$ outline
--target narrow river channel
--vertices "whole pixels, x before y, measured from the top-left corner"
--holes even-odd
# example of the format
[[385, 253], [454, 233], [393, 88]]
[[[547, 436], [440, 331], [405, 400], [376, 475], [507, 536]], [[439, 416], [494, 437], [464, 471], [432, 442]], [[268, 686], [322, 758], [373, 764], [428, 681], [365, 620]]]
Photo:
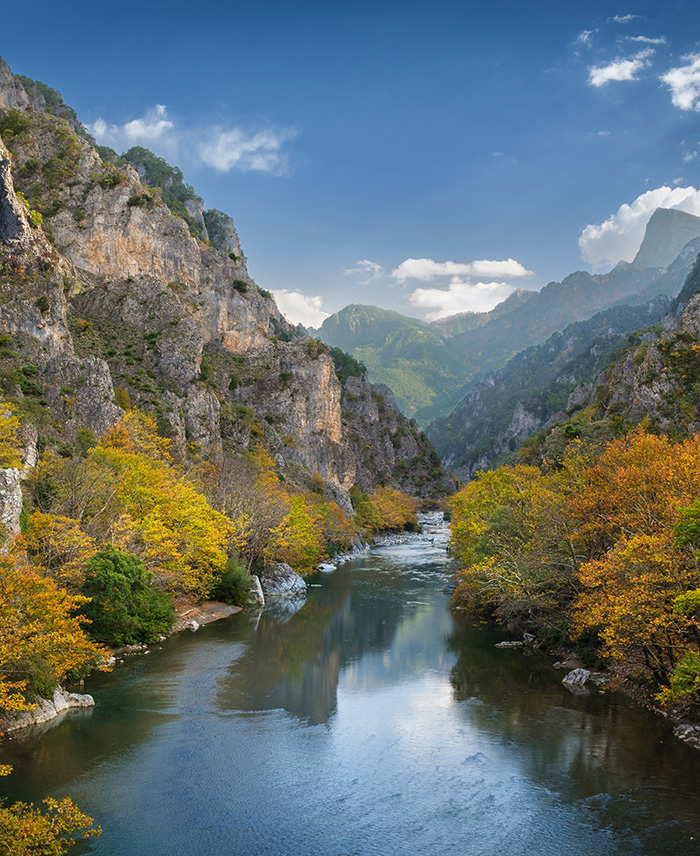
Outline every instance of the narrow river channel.
[[13, 764], [16, 772], [2, 782], [10, 800], [68, 794], [104, 827], [101, 838], [72, 852], [109, 856], [333, 856], [462, 854], [466, 856], [596, 856], [604, 854], [683, 856], [700, 853], [700, 754], [674, 738], [668, 725], [614, 693], [570, 694], [549, 657], [493, 647], [503, 637], [465, 617], [451, 617], [442, 587], [448, 578], [444, 545], [439, 538], [380, 548], [313, 578], [305, 605], [275, 602], [258, 619], [245, 612], [198, 630], [175, 635], [146, 655], [129, 657], [110, 674], [93, 676], [85, 689], [97, 698], [94, 711], [71, 713], [37, 739], [7, 739], [0, 750], [0, 762]]

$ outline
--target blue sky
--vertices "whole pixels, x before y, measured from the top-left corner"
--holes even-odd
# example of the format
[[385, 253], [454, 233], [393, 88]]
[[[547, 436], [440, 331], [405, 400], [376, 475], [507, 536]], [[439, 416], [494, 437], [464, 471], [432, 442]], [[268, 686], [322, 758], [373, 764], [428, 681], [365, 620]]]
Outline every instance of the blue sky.
[[94, 4], [80, 0], [67, 6], [38, 0], [28, 10], [15, 3], [4, 10], [0, 52], [13, 70], [57, 87], [99, 139], [122, 151], [135, 143], [145, 145], [180, 166], [207, 206], [226, 210], [236, 222], [252, 275], [261, 286], [275, 291], [292, 320], [313, 323], [350, 302], [372, 303], [425, 318], [468, 309], [488, 309], [517, 287], [538, 288], [577, 269], [604, 270], [634, 254], [649, 215], [660, 204], [700, 213], [700, 4], [692, 0], [645, 2], [431, 2], [247, 2]]

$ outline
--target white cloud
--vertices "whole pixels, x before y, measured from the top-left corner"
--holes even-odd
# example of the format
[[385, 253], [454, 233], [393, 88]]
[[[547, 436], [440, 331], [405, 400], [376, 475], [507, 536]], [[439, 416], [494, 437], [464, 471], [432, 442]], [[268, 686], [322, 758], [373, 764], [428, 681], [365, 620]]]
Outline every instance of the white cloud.
[[700, 54], [688, 54], [681, 58], [686, 61], [686, 65], [671, 69], [660, 78], [662, 82], [666, 83], [671, 91], [672, 103], [683, 110], [693, 110], [700, 111]]
[[659, 207], [676, 209], [700, 216], [700, 191], [692, 187], [673, 187], [664, 186], [643, 193], [631, 203], [621, 205], [617, 212], [600, 224], [587, 226], [582, 232], [578, 242], [582, 257], [597, 270], [614, 265], [621, 260], [632, 261], [641, 243], [647, 223], [652, 213]]
[[587, 47], [591, 45], [592, 36], [596, 34], [597, 30], [585, 30], [581, 32], [575, 40], [575, 44], [579, 44]]
[[288, 169], [288, 156], [283, 150], [284, 144], [296, 136], [296, 131], [290, 129], [282, 130], [267, 130], [249, 134], [238, 128], [216, 130], [212, 138], [201, 143], [199, 147], [199, 154], [205, 164], [221, 172], [228, 172], [234, 169], [243, 172], [258, 172], [276, 175], [284, 174]]
[[641, 17], [641, 16], [633, 14], [627, 14], [625, 15], [616, 15], [612, 18], [608, 18], [608, 22], [626, 24], [624, 23], [628, 23], [634, 19]]
[[221, 172], [228, 172], [234, 169], [241, 172], [256, 172], [274, 175], [282, 175], [288, 172], [289, 164], [285, 144], [296, 136], [297, 132], [291, 129], [267, 129], [255, 131], [248, 131], [238, 127], [228, 128], [217, 127], [180, 129], [169, 119], [165, 105], [157, 105], [139, 118], [120, 125], [109, 124], [101, 117], [87, 127], [98, 143], [108, 145], [121, 153], [135, 145], [143, 145], [172, 160], [181, 160], [180, 153], [186, 158], [196, 155], [199, 165], [203, 164]]
[[632, 37], [626, 37], [628, 41], [658, 46], [665, 45], [668, 43], [665, 36], [654, 38], [642, 36], [634, 36]]
[[291, 292], [285, 289], [272, 291], [278, 307], [292, 324], [301, 324], [306, 327], [319, 327], [330, 314], [322, 309], [323, 298], [319, 296], [308, 296], [298, 292]]
[[355, 274], [359, 274], [365, 277], [365, 279], [361, 281], [366, 284], [373, 279], [375, 279], [382, 275], [383, 271], [383, 267], [377, 263], [376, 263], [366, 259], [357, 262], [357, 267], [346, 269], [345, 273], [350, 275]]
[[434, 320], [465, 311], [482, 312], [488, 311], [504, 300], [515, 290], [514, 286], [501, 282], [484, 282], [470, 283], [454, 278], [447, 289], [429, 288], [419, 288], [413, 291], [409, 298], [411, 305], [424, 310], [429, 310], [425, 315], [426, 320]]
[[409, 279], [416, 279], [424, 281], [429, 281], [441, 276], [464, 277], [470, 277], [474, 276], [488, 278], [503, 277], [507, 278], [529, 276], [532, 272], [513, 259], [509, 259], [502, 261], [478, 260], [470, 263], [436, 262], [431, 259], [423, 258], [421, 259], [407, 259], [391, 272], [391, 277], [402, 283]]
[[637, 73], [650, 65], [649, 57], [655, 52], [650, 48], [639, 52], [630, 59], [618, 59], [604, 66], [596, 66], [589, 68], [589, 84], [595, 87], [600, 87], [612, 81], [630, 81], [637, 80]]
[[165, 105], [158, 104], [141, 118], [128, 122], [122, 125], [109, 124], [100, 117], [92, 124], [86, 126], [98, 142], [123, 151], [135, 145], [143, 144], [147, 145], [159, 140], [174, 128], [173, 122], [168, 119]]

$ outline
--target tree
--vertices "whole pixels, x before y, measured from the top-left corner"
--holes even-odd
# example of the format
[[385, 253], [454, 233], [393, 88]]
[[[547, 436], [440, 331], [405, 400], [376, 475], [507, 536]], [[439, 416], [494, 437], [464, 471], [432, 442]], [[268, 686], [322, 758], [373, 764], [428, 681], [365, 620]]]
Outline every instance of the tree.
[[107, 652], [89, 640], [81, 627], [81, 619], [75, 616], [74, 611], [85, 603], [85, 598], [70, 595], [48, 578], [43, 577], [29, 564], [20, 552], [0, 556], [0, 708], [7, 710], [20, 710], [35, 705], [34, 693], [50, 696], [57, 685], [72, 671], [106, 662]]
[[0, 805], [0, 845], [3, 856], [62, 856], [77, 840], [90, 838], [101, 835], [101, 828], [93, 828], [93, 819], [82, 812], [67, 797], [60, 800], [50, 799], [43, 800], [48, 809], [44, 814], [32, 804], [17, 802], [10, 806]]
[[77, 592], [84, 578], [87, 560], [98, 550], [94, 539], [82, 531], [77, 521], [70, 518], [36, 511], [29, 518], [29, 527], [25, 537], [26, 550], [31, 562], [46, 576], [50, 576], [60, 584]]
[[19, 434], [20, 423], [16, 413], [16, 409], [13, 405], [0, 401], [0, 467], [4, 468], [17, 467], [21, 466], [21, 445]]
[[89, 633], [96, 639], [112, 646], [154, 641], [171, 626], [174, 613], [172, 599], [169, 595], [152, 587], [153, 574], [148, 572], [144, 564], [138, 557], [111, 548], [95, 554], [88, 562], [84, 581], [81, 588], [82, 592], [89, 600], [81, 607], [80, 612], [90, 623]]

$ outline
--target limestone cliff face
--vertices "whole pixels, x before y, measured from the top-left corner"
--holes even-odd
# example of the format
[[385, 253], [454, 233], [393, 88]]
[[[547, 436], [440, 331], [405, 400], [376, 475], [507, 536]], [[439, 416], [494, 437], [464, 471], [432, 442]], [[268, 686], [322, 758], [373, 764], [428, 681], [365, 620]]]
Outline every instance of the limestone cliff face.
[[89, 426], [99, 437], [123, 415], [121, 404], [150, 411], [180, 456], [202, 456], [215, 463], [262, 442], [288, 477], [303, 484], [318, 473], [339, 496], [359, 480], [366, 490], [381, 480], [392, 482], [397, 465], [411, 471], [404, 484], [427, 493], [428, 473], [443, 475], [433, 460], [420, 470], [429, 448], [398, 412], [389, 391], [358, 382], [357, 393], [367, 408], [347, 407], [329, 349], [289, 325], [269, 295], [252, 282], [232, 219], [220, 212], [187, 211], [212, 242], [195, 239], [184, 220], [172, 214], [157, 192], [143, 185], [135, 168], [114, 158], [103, 160], [87, 138], [75, 133], [62, 109], [47, 110], [0, 64], [0, 112], [10, 107], [24, 111], [30, 122], [28, 130], [12, 136], [11, 153], [0, 144], [0, 290], [0, 321], [12, 337], [12, 350], [0, 359], [6, 395], [31, 398], [50, 415], [62, 442], [71, 441], [79, 427]]

